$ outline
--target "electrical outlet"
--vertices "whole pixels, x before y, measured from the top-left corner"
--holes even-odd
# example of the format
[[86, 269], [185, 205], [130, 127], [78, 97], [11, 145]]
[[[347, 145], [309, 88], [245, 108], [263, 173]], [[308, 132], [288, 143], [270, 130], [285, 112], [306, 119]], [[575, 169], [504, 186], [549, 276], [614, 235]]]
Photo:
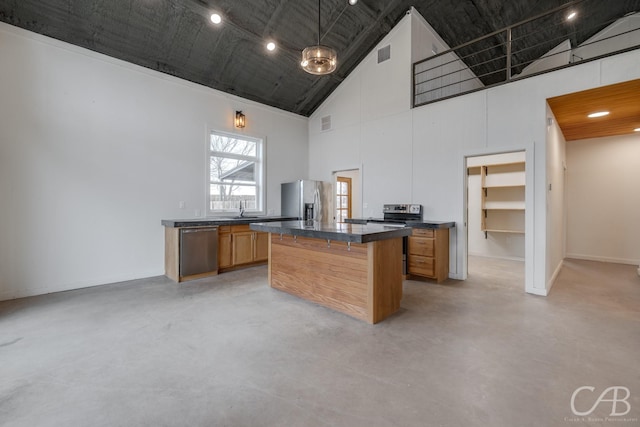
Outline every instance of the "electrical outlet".
[[274, 209], [268, 209], [267, 214], [270, 215], [274, 215]]
[[202, 212], [198, 209], [195, 209], [195, 217], [200, 217], [201, 213]]
[[179, 201], [179, 209], [184, 209], [186, 204], [185, 205], [185, 201]]

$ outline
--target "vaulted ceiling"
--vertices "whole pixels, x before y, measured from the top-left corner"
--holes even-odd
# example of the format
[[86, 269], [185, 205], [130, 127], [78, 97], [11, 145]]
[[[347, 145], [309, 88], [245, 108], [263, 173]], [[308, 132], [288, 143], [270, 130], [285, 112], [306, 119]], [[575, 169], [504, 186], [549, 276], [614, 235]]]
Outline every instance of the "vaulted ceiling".
[[[321, 0], [322, 42], [338, 51], [338, 68], [332, 75], [316, 76], [305, 73], [299, 65], [301, 49], [316, 43], [318, 35], [318, 2], [314, 0], [0, 0], [0, 21], [219, 90], [305, 116], [310, 115], [357, 65], [400, 20], [412, 5], [427, 20], [449, 46], [455, 46], [565, 4], [568, 0], [455, 0], [359, 0], [353, 7], [345, 0]], [[600, 23], [618, 18], [629, 12], [640, 11], [640, 0], [581, 0], [575, 6], [580, 12], [579, 28], [551, 27], [538, 33], [536, 38], [550, 40], [567, 36], [575, 43], [580, 43], [601, 29]], [[521, 54], [535, 59], [547, 51], [534, 47]], [[213, 25], [209, 18], [214, 10], [224, 18], [220, 25]], [[279, 47], [271, 53], [265, 49], [265, 44], [272, 38]]]

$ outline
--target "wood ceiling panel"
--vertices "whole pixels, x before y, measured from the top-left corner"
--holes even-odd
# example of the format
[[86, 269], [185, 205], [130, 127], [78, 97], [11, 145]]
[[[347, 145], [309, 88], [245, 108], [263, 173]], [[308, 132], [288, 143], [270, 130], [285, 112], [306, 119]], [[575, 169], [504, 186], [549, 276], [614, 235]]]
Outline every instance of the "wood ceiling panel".
[[[547, 100], [567, 141], [621, 135], [633, 133], [635, 128], [640, 128], [640, 79], [552, 98]], [[598, 111], [609, 111], [610, 115], [598, 118], [588, 118], [587, 115]]]

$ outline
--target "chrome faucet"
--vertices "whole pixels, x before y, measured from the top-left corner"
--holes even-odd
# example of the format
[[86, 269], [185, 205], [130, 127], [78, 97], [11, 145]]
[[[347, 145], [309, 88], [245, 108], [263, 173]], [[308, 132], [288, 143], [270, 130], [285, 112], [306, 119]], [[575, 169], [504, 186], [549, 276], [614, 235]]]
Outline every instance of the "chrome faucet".
[[239, 202], [239, 216], [242, 217], [243, 217], [244, 213], [244, 209], [243, 204], [241, 199]]

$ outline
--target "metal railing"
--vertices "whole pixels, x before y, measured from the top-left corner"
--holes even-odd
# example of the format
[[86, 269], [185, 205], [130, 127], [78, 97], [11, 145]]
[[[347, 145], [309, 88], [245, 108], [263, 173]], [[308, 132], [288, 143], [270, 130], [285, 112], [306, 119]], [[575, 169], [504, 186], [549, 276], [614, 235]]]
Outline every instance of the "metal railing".
[[[413, 64], [413, 103], [414, 107], [551, 71], [626, 51], [640, 48], [640, 13], [627, 13], [622, 16], [591, 18], [588, 25], [577, 23], [599, 0], [576, 0], [544, 13], [437, 54]], [[575, 22], [566, 18], [572, 10], [584, 11], [583, 16], [577, 15]]]

